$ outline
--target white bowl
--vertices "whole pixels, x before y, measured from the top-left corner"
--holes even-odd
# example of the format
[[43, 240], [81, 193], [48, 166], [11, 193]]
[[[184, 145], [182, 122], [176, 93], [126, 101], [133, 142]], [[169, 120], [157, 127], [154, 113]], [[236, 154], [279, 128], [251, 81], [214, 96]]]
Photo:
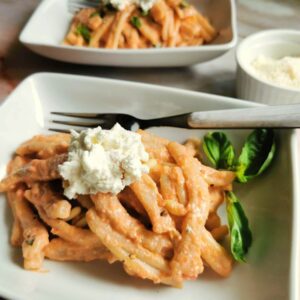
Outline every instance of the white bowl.
[[[236, 184], [234, 188], [241, 200], [249, 218], [254, 240], [245, 264], [236, 264], [230, 277], [223, 280], [208, 270], [196, 280], [187, 282], [181, 290], [159, 285], [128, 276], [119, 263], [110, 265], [103, 261], [98, 261], [87, 263], [45, 261], [44, 268], [50, 272], [29, 272], [21, 268], [21, 251], [9, 246], [9, 232], [12, 219], [8, 206], [2, 193], [0, 197], [0, 295], [9, 299], [36, 300], [70, 299], [75, 300], [113, 299], [124, 300], [151, 300], [155, 299], [166, 300], [182, 299], [187, 300], [203, 299], [208, 300], [298, 300], [299, 285], [300, 225], [300, 208], [299, 161], [296, 134], [291, 130], [277, 131], [280, 144], [273, 166], [261, 177], [247, 184]], [[36, 134], [45, 133], [51, 119], [50, 111], [87, 112], [125, 112], [143, 118], [159, 117], [192, 111], [249, 107], [256, 107], [255, 103], [219, 96], [137, 83], [89, 77], [42, 73], [27, 78], [7, 99], [0, 107], [0, 136], [1, 144], [0, 167], [0, 178], [5, 174], [5, 167], [13, 152], [20, 143]], [[163, 127], [154, 127], [151, 131], [164, 137], [181, 142], [190, 136], [202, 137], [208, 131]], [[249, 131], [241, 130], [225, 130], [235, 147], [240, 147]], [[221, 215], [225, 218], [225, 210]]]
[[239, 45], [237, 49], [236, 56], [238, 66], [237, 73], [237, 96], [241, 99], [250, 100], [272, 105], [294, 103], [300, 103], [300, 90], [294, 88], [280, 87], [277, 85], [264, 80], [258, 77], [250, 65], [257, 56], [261, 54], [275, 59], [279, 59], [285, 56], [300, 56], [300, 31], [292, 30], [279, 30], [267, 30], [251, 35], [243, 40]]
[[61, 44], [69, 28], [72, 16], [67, 9], [67, 0], [44, 0], [38, 7], [30, 19], [21, 33], [20, 38], [20, 42], [36, 53], [56, 60], [80, 64], [97, 65], [133, 67], [166, 67], [185, 66], [210, 60], [215, 58], [225, 53], [236, 45], [237, 40], [236, 9], [234, 0], [191, 0], [190, 2], [200, 9], [209, 18], [220, 34], [212, 44], [200, 46], [169, 48], [155, 48], [131, 50], [132, 49], [118, 49], [114, 50], [110, 49], [67, 46]]

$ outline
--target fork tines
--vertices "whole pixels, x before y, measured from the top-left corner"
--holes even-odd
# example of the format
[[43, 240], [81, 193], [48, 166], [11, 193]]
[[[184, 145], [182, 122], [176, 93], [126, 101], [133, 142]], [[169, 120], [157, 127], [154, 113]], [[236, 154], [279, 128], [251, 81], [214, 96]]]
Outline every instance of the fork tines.
[[[96, 127], [102, 124], [104, 122], [100, 119], [99, 118], [99, 114], [91, 113], [73, 113], [55, 112], [51, 112], [52, 115], [62, 116], [71, 118], [70, 120], [62, 119], [51, 120], [52, 123], [56, 124], [65, 125], [65, 127], [61, 128], [50, 128], [48, 129], [52, 131], [63, 132], [69, 132], [71, 128], [81, 131], [82, 129], [83, 128], [79, 129], [79, 127], [87, 128], [91, 128]], [[80, 120], [75, 120], [77, 119], [82, 119]]]
[[58, 112], [51, 112], [51, 114], [62, 116], [72, 117], [81, 118], [97, 118], [97, 119], [99, 118], [99, 114], [95, 113], [74, 113]]
[[68, 11], [73, 14], [77, 12], [83, 8], [90, 7], [95, 8], [99, 7], [100, 3], [100, 0], [68, 0]]

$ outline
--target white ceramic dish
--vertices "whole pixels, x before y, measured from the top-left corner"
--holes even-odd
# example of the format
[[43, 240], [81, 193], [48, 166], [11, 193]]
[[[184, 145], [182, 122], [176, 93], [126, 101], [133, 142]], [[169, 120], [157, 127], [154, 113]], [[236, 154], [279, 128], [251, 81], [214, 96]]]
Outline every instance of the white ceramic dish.
[[[158, 297], [163, 300], [174, 299], [194, 300], [200, 298], [208, 300], [254, 300], [300, 300], [297, 296], [298, 281], [298, 261], [299, 249], [298, 224], [299, 214], [298, 165], [296, 139], [293, 131], [279, 132], [280, 147], [274, 164], [266, 174], [246, 185], [237, 186], [236, 190], [243, 202], [251, 223], [254, 239], [247, 264], [237, 264], [228, 279], [222, 279], [208, 271], [195, 281], [186, 282], [183, 289], [177, 289], [154, 284], [127, 276], [118, 263], [111, 265], [105, 262], [81, 263], [65, 263], [45, 261], [44, 266], [50, 272], [44, 273], [27, 272], [21, 268], [21, 252], [11, 247], [8, 242], [11, 219], [11, 214], [3, 195], [0, 196], [0, 295], [15, 299], [45, 300], [60, 299], [92, 299], [149, 300]], [[254, 106], [254, 104], [224, 97], [120, 81], [67, 75], [42, 73], [29, 77], [17, 88], [0, 108], [0, 130], [1, 148], [0, 163], [1, 177], [5, 172], [5, 167], [13, 152], [20, 143], [38, 133], [47, 132], [45, 128], [48, 124], [50, 111], [104, 112], [126, 112], [142, 117], [155, 117], [200, 110]], [[206, 132], [201, 130], [188, 130], [163, 127], [150, 129], [162, 136], [183, 142], [189, 136], [201, 136]], [[240, 146], [248, 131], [226, 131], [236, 146]]]
[[62, 61], [82, 64], [114, 66], [141, 67], [160, 67], [185, 66], [210, 60], [219, 56], [235, 46], [237, 40], [236, 11], [234, 0], [211, 0], [207, 1], [201, 0], [190, 1], [200, 8], [212, 21], [214, 25], [220, 32], [220, 36], [210, 45], [190, 47], [174, 48], [157, 48], [133, 50], [122, 50], [96, 49], [84, 47], [77, 47], [60, 45], [69, 27], [72, 16], [67, 10], [67, 0], [44, 0], [38, 7], [26, 25], [20, 36], [20, 41], [33, 51], [41, 55], [54, 59]]
[[251, 66], [252, 61], [260, 54], [276, 59], [279, 59], [285, 56], [296, 56], [300, 57], [300, 31], [294, 30], [277, 29], [273, 30], [266, 30], [249, 36], [242, 41], [239, 45], [236, 52], [236, 57], [238, 66], [237, 75], [237, 96], [242, 99], [254, 101], [272, 105], [295, 103], [300, 103], [300, 89], [281, 87], [277, 85], [261, 79], [257, 76]]

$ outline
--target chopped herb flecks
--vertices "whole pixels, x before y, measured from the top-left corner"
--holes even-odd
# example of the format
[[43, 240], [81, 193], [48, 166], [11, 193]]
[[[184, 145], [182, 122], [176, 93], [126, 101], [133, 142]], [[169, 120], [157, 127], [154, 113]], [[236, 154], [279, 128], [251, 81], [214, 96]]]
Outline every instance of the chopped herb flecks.
[[140, 20], [139, 17], [135, 16], [133, 16], [130, 21], [132, 25], [138, 29], [141, 28], [142, 25]]
[[76, 29], [76, 32], [82, 36], [84, 38], [85, 42], [89, 42], [90, 41], [90, 37], [91, 35], [89, 30], [88, 27], [82, 24], [79, 24]]

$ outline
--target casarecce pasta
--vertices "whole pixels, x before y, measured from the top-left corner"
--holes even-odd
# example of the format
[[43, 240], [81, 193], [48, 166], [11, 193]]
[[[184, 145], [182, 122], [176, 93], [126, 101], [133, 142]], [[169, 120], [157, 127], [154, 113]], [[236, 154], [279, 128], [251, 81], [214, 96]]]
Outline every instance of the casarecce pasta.
[[119, 11], [107, 6], [102, 6], [98, 9], [90, 8], [85, 8], [80, 11], [74, 16], [69, 30], [64, 40], [64, 44], [75, 46], [83, 46], [95, 48], [127, 49], [134, 49], [160, 47], [171, 47], [196, 46], [211, 42], [216, 37], [217, 32], [208, 19], [201, 14], [193, 5], [188, 4], [185, 0], [181, 1], [175, 0], [155, 0], [153, 7], [146, 12], [134, 4], [128, 5], [124, 9]]
[[110, 263], [121, 262], [126, 272], [130, 275], [177, 287], [181, 287], [185, 280], [196, 279], [208, 266], [223, 278], [231, 273], [233, 259], [220, 242], [228, 233], [227, 225], [223, 225], [217, 211], [224, 200], [225, 191], [231, 190], [234, 173], [227, 171], [218, 171], [203, 165], [198, 158], [194, 140], [189, 141], [184, 145], [154, 135], [148, 132], [139, 130], [142, 142], [150, 157], [150, 171], [118, 194], [102, 193], [91, 195], [78, 195], [70, 201], [63, 194], [63, 187], [69, 183], [62, 181], [57, 167], [66, 160], [70, 136], [65, 134], [58, 134], [50, 136], [36, 136], [21, 145], [16, 151], [16, 155], [8, 165], [8, 175], [0, 183], [0, 190], [6, 193], [14, 218], [11, 235], [11, 245], [22, 247], [25, 270], [41, 270], [44, 258], [60, 261], [79, 261], [106, 260]]

